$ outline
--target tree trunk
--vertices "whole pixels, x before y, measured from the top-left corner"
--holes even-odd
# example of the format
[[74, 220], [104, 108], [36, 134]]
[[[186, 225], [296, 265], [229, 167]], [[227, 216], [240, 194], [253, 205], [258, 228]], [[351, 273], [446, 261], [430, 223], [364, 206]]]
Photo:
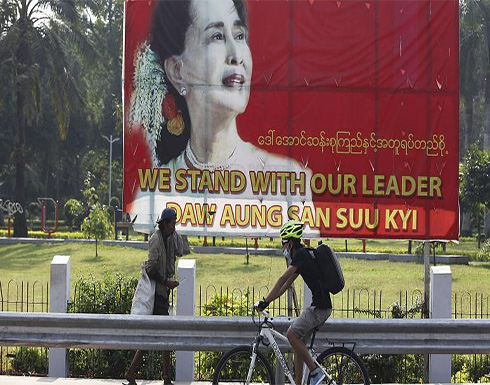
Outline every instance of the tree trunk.
[[[487, 72], [485, 89], [484, 102], [484, 123], [483, 146], [484, 150], [490, 150], [490, 62], [487, 62]], [[488, 9], [486, 5], [483, 1], [478, 2], [478, 6], [479, 5], [485, 20], [484, 29], [486, 42], [487, 46], [487, 50], [490, 49], [490, 14]], [[490, 215], [484, 215], [484, 231], [487, 238], [490, 234]]]
[[23, 209], [22, 213], [16, 213], [14, 219], [14, 228], [13, 237], [26, 237], [28, 236], [26, 219], [25, 214], [25, 187], [24, 172], [25, 168], [24, 157], [24, 145], [17, 138], [14, 150], [14, 162], [16, 170], [15, 200], [15, 201], [20, 204]]
[[[490, 150], [490, 77], [489, 79], [490, 73], [490, 65], [487, 73], [487, 77], [485, 93], [485, 106], [484, 125], [483, 146], [484, 150]], [[484, 233], [486, 237], [490, 237], [490, 215], [485, 211], [484, 218]], [[490, 39], [488, 42], [488, 47], [490, 50]]]
[[25, 181], [24, 177], [25, 163], [25, 135], [27, 122], [25, 113], [26, 105], [26, 100], [25, 93], [28, 92], [19, 79], [25, 74], [29, 59], [28, 50], [29, 50], [26, 31], [27, 27], [27, 5], [24, 1], [20, 10], [19, 29], [20, 27], [19, 44], [17, 51], [17, 82], [15, 90], [17, 98], [17, 132], [15, 137], [15, 141], [13, 154], [13, 161], [15, 169], [15, 201], [21, 205], [23, 209], [22, 213], [16, 213], [14, 223], [14, 237], [27, 237], [27, 226], [25, 212]]
[[461, 212], [460, 215], [460, 235], [464, 237], [470, 237], [472, 232], [471, 225], [471, 213], [467, 212]]
[[[487, 80], [486, 80], [484, 109], [485, 113], [484, 118], [484, 125], [483, 146], [484, 150], [490, 150], [490, 76], [490, 62], [487, 71]], [[484, 232], [487, 237], [490, 236], [490, 216], [485, 213], [484, 216]], [[490, 50], [490, 37], [487, 32], [487, 47]], [[487, 28], [487, 31], [490, 32], [490, 28]]]
[[469, 148], [472, 142], [471, 141], [473, 129], [473, 112], [474, 108], [473, 103], [473, 97], [465, 98], [464, 109], [464, 117], [466, 126], [463, 133], [463, 145], [462, 150], [460, 156], [461, 158], [465, 155]]
[[480, 213], [478, 213], [477, 226], [477, 245], [479, 251], [481, 247], [481, 228]]
[[[16, 85], [17, 103], [17, 129], [13, 154], [13, 161], [16, 172], [15, 197], [15, 201], [21, 205], [24, 210], [22, 213], [15, 213], [13, 237], [28, 237], [26, 218], [25, 215], [25, 177], [24, 173], [25, 169], [25, 132], [26, 126], [25, 105], [26, 101], [25, 94], [26, 90], [23, 88], [22, 83], [18, 80]], [[19, 45], [17, 53], [17, 57], [19, 64], [19, 68], [18, 79], [22, 76], [27, 66], [28, 56], [27, 50], [28, 50], [25, 32], [21, 21], [20, 24], [21, 31]]]

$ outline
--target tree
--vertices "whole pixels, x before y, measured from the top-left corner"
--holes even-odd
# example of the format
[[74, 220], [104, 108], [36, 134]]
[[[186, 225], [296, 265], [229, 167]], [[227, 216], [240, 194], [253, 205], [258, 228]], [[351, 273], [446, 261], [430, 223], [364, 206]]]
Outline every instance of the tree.
[[460, 150], [461, 158], [465, 155], [471, 145], [479, 139], [483, 125], [483, 113], [482, 103], [484, 94], [486, 78], [486, 71], [488, 60], [488, 56], [483, 25], [483, 19], [481, 15], [481, 10], [474, 0], [465, 0], [460, 2], [460, 104], [461, 108], [460, 141]]
[[460, 201], [462, 210], [470, 212], [477, 221], [478, 235], [478, 242], [480, 247], [480, 234], [481, 220], [483, 212], [490, 209], [490, 151], [479, 150], [477, 146], [472, 146], [464, 158], [461, 168], [460, 179]]
[[[107, 197], [108, 192], [109, 178], [108, 166], [109, 162], [109, 155], [107, 149], [97, 150], [90, 149], [82, 158], [80, 168], [84, 176], [89, 171], [93, 174], [94, 180], [94, 186], [96, 186], [96, 193], [101, 197]], [[112, 190], [114, 196], [120, 197], [122, 194], [122, 166], [120, 161], [113, 159], [112, 170], [112, 184], [116, 187]]]
[[110, 221], [110, 217], [106, 206], [102, 205], [98, 200], [98, 196], [95, 192], [95, 189], [92, 185], [93, 175], [89, 172], [85, 180], [85, 184], [84, 195], [87, 200], [87, 202], [89, 209], [89, 215], [82, 222], [81, 229], [87, 238], [94, 238], [96, 247], [96, 257], [98, 257], [98, 241], [105, 238], [112, 233], [112, 227]]
[[[89, 1], [57, 0], [3, 0], [0, 4], [0, 54], [1, 62], [0, 81], [3, 85], [0, 96], [2, 103], [10, 99], [14, 102], [15, 116], [15, 138], [11, 155], [11, 161], [15, 168], [15, 200], [25, 207], [26, 131], [37, 124], [42, 107], [41, 102], [41, 91], [44, 83], [49, 91], [50, 101], [55, 115], [60, 137], [65, 138], [68, 130], [70, 115], [70, 101], [74, 99], [82, 100], [69, 62], [67, 53], [72, 46], [77, 46], [84, 53], [94, 53], [88, 40], [80, 27], [79, 14], [76, 8], [85, 6]], [[14, 225], [14, 237], [27, 236], [27, 230], [25, 214], [16, 214]]]
[[79, 229], [84, 218], [84, 211], [83, 204], [79, 201], [75, 199], [69, 199], [64, 206], [64, 212], [67, 224], [70, 230], [74, 228]]
[[106, 207], [97, 202], [92, 208], [88, 217], [84, 219], [82, 224], [81, 229], [85, 235], [89, 238], [94, 238], [96, 247], [96, 257], [98, 257], [98, 241], [105, 238], [112, 233], [112, 229], [109, 218], [109, 214]]

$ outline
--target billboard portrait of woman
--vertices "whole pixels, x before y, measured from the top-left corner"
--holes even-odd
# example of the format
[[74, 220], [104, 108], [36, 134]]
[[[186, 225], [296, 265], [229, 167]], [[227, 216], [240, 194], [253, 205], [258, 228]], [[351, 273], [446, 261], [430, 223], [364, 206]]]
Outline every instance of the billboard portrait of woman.
[[[241, 138], [237, 129], [237, 117], [246, 110], [250, 97], [253, 61], [250, 48], [246, 6], [244, 0], [191, 0], [187, 1], [163, 0], [156, 3], [153, 13], [149, 39], [138, 46], [135, 58], [134, 81], [129, 113], [129, 130], [143, 130], [150, 149], [153, 168], [168, 168], [174, 185], [176, 170], [205, 170], [211, 172], [238, 171], [245, 176], [244, 189], [232, 197], [243, 205], [261, 204], [265, 201], [283, 207], [285, 211], [293, 202], [311, 202], [311, 193], [309, 189], [295, 196], [285, 193], [280, 196], [269, 196], [254, 192], [249, 176], [249, 170], [266, 173], [285, 171], [303, 178], [305, 187], [312, 173], [309, 169], [295, 160], [283, 155], [268, 152]], [[143, 231], [151, 231], [148, 225], [152, 224], [153, 207], [158, 207], [166, 201], [188, 202], [193, 199], [204, 204], [208, 197], [206, 192], [180, 193], [171, 199], [168, 194], [151, 191], [139, 191], [133, 205], [133, 217], [138, 216], [134, 226]], [[221, 205], [214, 210], [219, 213], [227, 197], [221, 195]]]
[[459, 95], [458, 60], [458, 1], [312, 0], [167, 0], [151, 1], [125, 0], [124, 113], [124, 210], [130, 214], [136, 230], [150, 233], [162, 206], [177, 210], [178, 230], [185, 234], [276, 236], [282, 224], [290, 218], [305, 223], [305, 236], [411, 239], [458, 239], [458, 119]]

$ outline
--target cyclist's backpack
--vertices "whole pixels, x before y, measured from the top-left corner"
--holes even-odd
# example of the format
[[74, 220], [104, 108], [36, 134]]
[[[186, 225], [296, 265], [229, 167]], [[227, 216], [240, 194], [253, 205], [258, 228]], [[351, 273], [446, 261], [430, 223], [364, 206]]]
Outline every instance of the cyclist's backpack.
[[321, 244], [315, 249], [308, 249], [308, 250], [318, 266], [322, 276], [323, 282], [326, 286], [326, 288], [331, 294], [336, 294], [344, 288], [345, 283], [341, 267], [334, 251], [327, 245]]

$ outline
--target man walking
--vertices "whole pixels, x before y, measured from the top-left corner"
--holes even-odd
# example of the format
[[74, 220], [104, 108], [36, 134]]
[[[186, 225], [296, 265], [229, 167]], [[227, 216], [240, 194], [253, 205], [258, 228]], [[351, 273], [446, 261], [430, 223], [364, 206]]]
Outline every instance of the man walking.
[[[175, 275], [175, 267], [176, 257], [182, 256], [183, 252], [183, 243], [179, 234], [175, 231], [176, 219], [177, 218], [175, 210], [171, 208], [165, 208], [157, 220], [158, 230], [150, 237], [149, 246], [148, 258], [145, 264], [146, 271], [150, 279], [156, 280], [155, 291], [155, 297], [153, 315], [169, 316], [169, 295], [170, 291], [177, 287], [179, 283], [174, 279]], [[135, 371], [143, 356], [144, 351], [137, 350], [133, 359], [130, 367], [125, 375], [127, 381], [126, 385], [136, 385], [135, 378]], [[163, 351], [164, 385], [172, 385], [171, 381], [170, 362], [170, 351]]]

